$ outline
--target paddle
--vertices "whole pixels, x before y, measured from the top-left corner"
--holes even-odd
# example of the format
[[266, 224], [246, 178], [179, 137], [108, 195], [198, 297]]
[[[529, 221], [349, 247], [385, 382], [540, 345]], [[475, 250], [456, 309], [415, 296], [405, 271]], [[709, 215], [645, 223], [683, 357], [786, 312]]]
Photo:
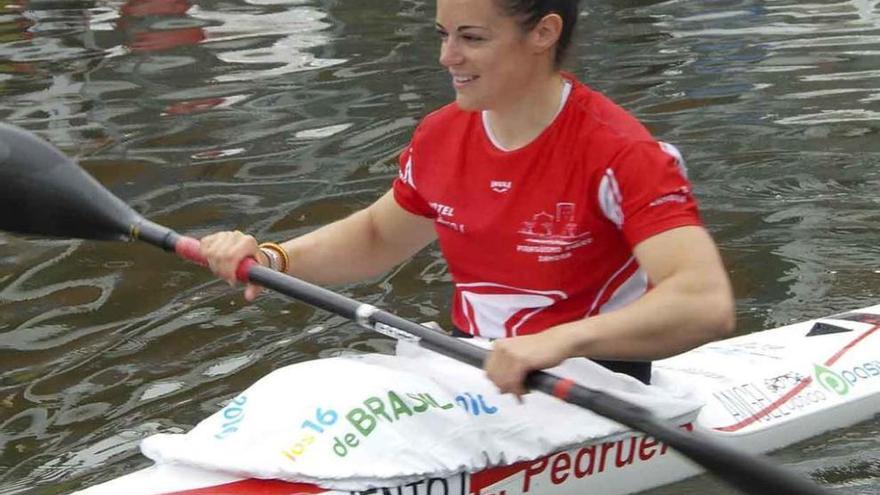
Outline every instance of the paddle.
[[[110, 240], [140, 240], [175, 253], [181, 257], [200, 264], [206, 264], [200, 253], [198, 240], [184, 236], [144, 218], [111, 193], [52, 145], [24, 130], [0, 123], [0, 229], [17, 233]], [[542, 371], [530, 373], [526, 381], [528, 387], [557, 397], [649, 435], [671, 447], [744, 492], [763, 495], [828, 495], [826, 490], [772, 463], [767, 458], [744, 453], [724, 445], [712, 438], [695, 432], [689, 433], [656, 417], [650, 411], [602, 392], [590, 389]], [[336, 293], [259, 265], [252, 259], [245, 259], [238, 268], [237, 277], [244, 282], [253, 282], [326, 310], [356, 321], [361, 326], [400, 339], [418, 341], [421, 346], [477, 367], [481, 367], [488, 351]]]

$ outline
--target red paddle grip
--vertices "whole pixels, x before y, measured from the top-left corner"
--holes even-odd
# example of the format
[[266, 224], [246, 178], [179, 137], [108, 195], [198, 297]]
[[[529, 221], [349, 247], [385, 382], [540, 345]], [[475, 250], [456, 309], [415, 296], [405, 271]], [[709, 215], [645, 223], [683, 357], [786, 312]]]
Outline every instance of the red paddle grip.
[[180, 257], [203, 266], [207, 266], [207, 261], [201, 253], [200, 248], [200, 242], [196, 239], [189, 237], [181, 236], [174, 246], [175, 253]]
[[565, 378], [560, 378], [556, 383], [553, 388], [553, 395], [559, 399], [566, 400], [570, 391], [572, 387], [575, 383], [571, 379]]

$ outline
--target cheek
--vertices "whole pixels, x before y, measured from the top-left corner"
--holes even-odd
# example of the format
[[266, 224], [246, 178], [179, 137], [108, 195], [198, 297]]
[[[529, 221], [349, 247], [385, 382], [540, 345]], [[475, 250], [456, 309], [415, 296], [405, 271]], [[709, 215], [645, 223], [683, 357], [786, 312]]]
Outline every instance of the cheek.
[[510, 76], [515, 76], [519, 74], [528, 73], [533, 69], [532, 65], [533, 61], [528, 58], [524, 53], [525, 47], [518, 43], [506, 43], [494, 49], [491, 57], [487, 57], [487, 63], [491, 64], [496, 72]]
[[502, 86], [515, 86], [521, 84], [527, 74], [531, 72], [532, 68], [528, 65], [529, 61], [521, 60], [516, 57], [502, 56], [495, 60], [492, 67], [492, 72], [495, 76], [495, 84]]

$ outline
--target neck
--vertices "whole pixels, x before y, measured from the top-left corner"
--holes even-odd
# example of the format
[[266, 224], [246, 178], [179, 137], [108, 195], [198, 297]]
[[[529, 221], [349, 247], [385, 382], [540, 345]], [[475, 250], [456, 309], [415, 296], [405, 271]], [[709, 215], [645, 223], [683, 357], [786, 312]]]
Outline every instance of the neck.
[[525, 146], [533, 140], [551, 124], [559, 109], [561, 102], [561, 95], [564, 81], [560, 73], [555, 71], [535, 80], [530, 84], [524, 86], [519, 94], [494, 108], [487, 110], [488, 122], [495, 137], [504, 148], [511, 150]]

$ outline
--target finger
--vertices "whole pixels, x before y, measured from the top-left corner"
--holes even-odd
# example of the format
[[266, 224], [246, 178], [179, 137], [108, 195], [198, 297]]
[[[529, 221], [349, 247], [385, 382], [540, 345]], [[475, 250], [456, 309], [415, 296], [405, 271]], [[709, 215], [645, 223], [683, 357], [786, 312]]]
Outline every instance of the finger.
[[492, 352], [487, 358], [485, 364], [485, 370], [487, 378], [497, 387], [500, 393], [504, 394], [511, 393], [520, 395], [521, 387], [518, 380], [519, 373], [518, 373], [514, 364], [508, 363], [498, 357], [498, 354]]
[[236, 275], [237, 269], [243, 259], [248, 256], [253, 256], [258, 249], [255, 238], [238, 231], [227, 231], [209, 235], [202, 239], [202, 252], [206, 259], [211, 270], [219, 277], [225, 280], [231, 286], [235, 286], [238, 282]]
[[525, 382], [525, 373], [517, 380], [517, 389], [514, 393], [516, 394], [522, 404], [523, 401], [522, 398], [529, 393], [529, 389], [525, 387], [524, 380]]
[[217, 240], [216, 233], [208, 236], [201, 238], [199, 242], [199, 247], [201, 255], [208, 260], [210, 266], [211, 258], [213, 257], [214, 247]]
[[498, 371], [500, 369], [497, 363], [498, 361], [498, 355], [496, 350], [491, 350], [484, 361], [483, 365], [483, 369], [488, 379], [493, 382], [498, 387], [500, 378]]
[[244, 296], [248, 302], [252, 302], [262, 291], [262, 287], [258, 285], [252, 284], [248, 284], [245, 289]]
[[508, 363], [498, 377], [497, 383], [502, 393], [509, 393], [514, 394], [520, 403], [522, 396], [528, 393], [524, 383], [528, 370], [519, 363], [514, 361]]
[[494, 356], [494, 352], [491, 352], [484, 362], [484, 371], [487, 378], [492, 383], [498, 388], [500, 393], [505, 393], [504, 378], [503, 374], [499, 372], [499, 368], [496, 364], [496, 359]]
[[245, 255], [241, 246], [241, 242], [239, 239], [240, 234], [233, 232], [224, 240], [222, 248], [218, 249], [218, 270], [221, 276], [232, 286], [236, 285], [238, 281], [235, 275], [236, 270], [241, 260]]
[[524, 383], [527, 372], [526, 368], [518, 367], [511, 373], [509, 390], [517, 397], [518, 402], [522, 403], [522, 397], [528, 393]]
[[217, 243], [219, 242], [219, 238], [217, 234], [212, 234], [201, 239], [199, 244], [201, 256], [206, 260], [208, 268], [216, 275], [220, 277], [220, 273], [218, 269], [217, 248]]

